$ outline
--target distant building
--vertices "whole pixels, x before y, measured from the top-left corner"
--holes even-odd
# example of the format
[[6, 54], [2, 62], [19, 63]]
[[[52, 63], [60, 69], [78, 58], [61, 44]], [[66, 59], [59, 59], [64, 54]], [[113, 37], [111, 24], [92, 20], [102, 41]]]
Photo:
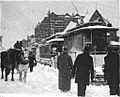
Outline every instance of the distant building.
[[0, 36], [0, 47], [2, 47], [2, 36]]
[[3, 49], [2, 44], [2, 36], [0, 36], [0, 53]]
[[43, 39], [52, 35], [53, 34], [57, 33], [58, 32], [63, 32], [64, 30], [70, 22], [70, 21], [77, 22], [77, 24], [79, 24], [83, 22], [82, 19], [83, 21], [84, 16], [80, 16], [79, 14], [74, 15], [74, 14], [71, 15], [67, 13], [63, 15], [58, 15], [53, 12], [48, 11], [48, 16], [46, 17], [44, 17], [43, 22], [42, 20], [40, 24], [39, 22], [35, 29], [35, 34], [36, 42], [40, 43], [42, 40]]

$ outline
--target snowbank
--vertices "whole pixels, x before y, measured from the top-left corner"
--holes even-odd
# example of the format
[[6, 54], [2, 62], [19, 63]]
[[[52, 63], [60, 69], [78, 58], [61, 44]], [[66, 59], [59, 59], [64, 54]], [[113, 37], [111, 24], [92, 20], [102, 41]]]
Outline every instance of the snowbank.
[[[26, 83], [18, 81], [18, 75], [15, 70], [15, 80], [13, 83], [10, 79], [11, 77], [9, 74], [9, 78], [8, 82], [4, 81], [5, 80], [0, 79], [0, 97], [77, 97], [77, 86], [74, 82], [74, 79], [71, 80], [71, 89], [70, 91], [66, 93], [62, 93], [58, 88], [58, 70], [53, 68], [53, 67], [46, 66], [39, 64], [38, 64], [34, 69], [32, 73], [28, 71], [27, 81]], [[86, 97], [119, 97], [117, 96], [109, 96], [109, 89], [108, 85], [103, 86], [99, 86], [91, 85], [87, 87], [86, 93]], [[1, 72], [0, 74], [1, 76]]]

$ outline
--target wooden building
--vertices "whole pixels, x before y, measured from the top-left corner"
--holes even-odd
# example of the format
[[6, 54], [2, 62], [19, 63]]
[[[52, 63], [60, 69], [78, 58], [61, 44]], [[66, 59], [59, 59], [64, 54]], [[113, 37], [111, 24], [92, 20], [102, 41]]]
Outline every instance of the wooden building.
[[[118, 31], [118, 28], [116, 28], [112, 27], [112, 24], [104, 19], [98, 11], [97, 9], [93, 14], [89, 21], [74, 28], [67, 31], [68, 32], [60, 37], [63, 37], [64, 39], [64, 46], [65, 44], [68, 48], [69, 52], [77, 53], [76, 54], [76, 56], [81, 53], [83, 52], [83, 48], [87, 45], [89, 45], [91, 49], [91, 55], [95, 58], [94, 59], [94, 63], [96, 63], [96, 65], [102, 65], [104, 64], [103, 60], [103, 56], [104, 57], [106, 53], [106, 49], [109, 44], [110, 46], [110, 42], [111, 40], [113, 41], [117, 41], [119, 40], [116, 34], [116, 31]], [[76, 59], [72, 56], [73, 57], [73, 61]], [[95, 55], [96, 56], [97, 54], [97, 57], [94, 57]]]
[[109, 42], [112, 41], [118, 41], [119, 39], [116, 34], [116, 31], [118, 31], [118, 28], [116, 28], [112, 27], [112, 24], [108, 21], [104, 19], [98, 11], [99, 10], [96, 10], [91, 17], [89, 21], [85, 23], [75, 27], [69, 30], [68, 30], [66, 34], [62, 35], [63, 38], [64, 36], [64, 44], [67, 45], [70, 51], [78, 51], [78, 52], [82, 51], [82, 48], [87, 44], [91, 46], [91, 51], [95, 51], [93, 50], [97, 49], [95, 50], [101, 52], [102, 51], [104, 52], [107, 45], [109, 45]]
[[[67, 33], [62, 36], [63, 38], [64, 36], [64, 45], [68, 45], [67, 46], [69, 50], [69, 52], [76, 52], [76, 54], [78, 54], [82, 52], [83, 48], [87, 45], [89, 45], [91, 49], [91, 53], [94, 54], [94, 53], [99, 54], [105, 54], [106, 52], [106, 48], [109, 44], [110, 45], [111, 38], [110, 38], [111, 33], [117, 33], [115, 32], [119, 29], [117, 28], [104, 26], [99, 24], [98, 22], [91, 22], [87, 23], [81, 26], [85, 26], [83, 27], [77, 27], [68, 31]], [[90, 25], [92, 24], [93, 26]], [[87, 25], [89, 26], [86, 26]]]

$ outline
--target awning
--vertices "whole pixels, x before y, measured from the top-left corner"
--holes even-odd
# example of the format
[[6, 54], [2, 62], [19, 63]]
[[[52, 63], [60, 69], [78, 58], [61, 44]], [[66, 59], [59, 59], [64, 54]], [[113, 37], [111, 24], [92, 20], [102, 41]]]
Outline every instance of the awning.
[[90, 29], [96, 29], [105, 30], [109, 30], [116, 31], [120, 29], [114, 27], [110, 27], [97, 25], [95, 26], [91, 26], [80, 28], [79, 27], [80, 30], [85, 29], [83, 30]]
[[69, 32], [69, 33], [74, 32], [79, 30], [83, 31], [81, 30], [94, 30], [92, 29], [96, 30], [94, 29], [99, 30], [103, 30], [112, 31], [116, 31], [120, 29], [114, 27], [110, 27], [97, 25], [95, 26], [91, 26], [79, 28]]
[[48, 40], [47, 43], [54, 42], [64, 41], [64, 39], [62, 38], [53, 38], [55, 39]]
[[105, 30], [107, 32], [112, 31], [116, 31], [120, 29], [113, 27], [109, 27], [100, 25], [96, 25], [94, 26], [82, 27], [72, 30], [68, 31], [66, 34], [62, 35], [62, 37], [67, 36], [70, 34], [73, 34], [77, 32], [78, 33], [77, 31], [81, 32], [79, 31], [92, 30]]

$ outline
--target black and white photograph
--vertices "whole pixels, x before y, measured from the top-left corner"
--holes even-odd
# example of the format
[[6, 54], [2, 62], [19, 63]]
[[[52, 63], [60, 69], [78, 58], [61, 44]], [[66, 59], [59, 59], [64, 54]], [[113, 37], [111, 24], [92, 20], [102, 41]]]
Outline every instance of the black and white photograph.
[[120, 0], [0, 0], [0, 97], [119, 97], [120, 95]]

